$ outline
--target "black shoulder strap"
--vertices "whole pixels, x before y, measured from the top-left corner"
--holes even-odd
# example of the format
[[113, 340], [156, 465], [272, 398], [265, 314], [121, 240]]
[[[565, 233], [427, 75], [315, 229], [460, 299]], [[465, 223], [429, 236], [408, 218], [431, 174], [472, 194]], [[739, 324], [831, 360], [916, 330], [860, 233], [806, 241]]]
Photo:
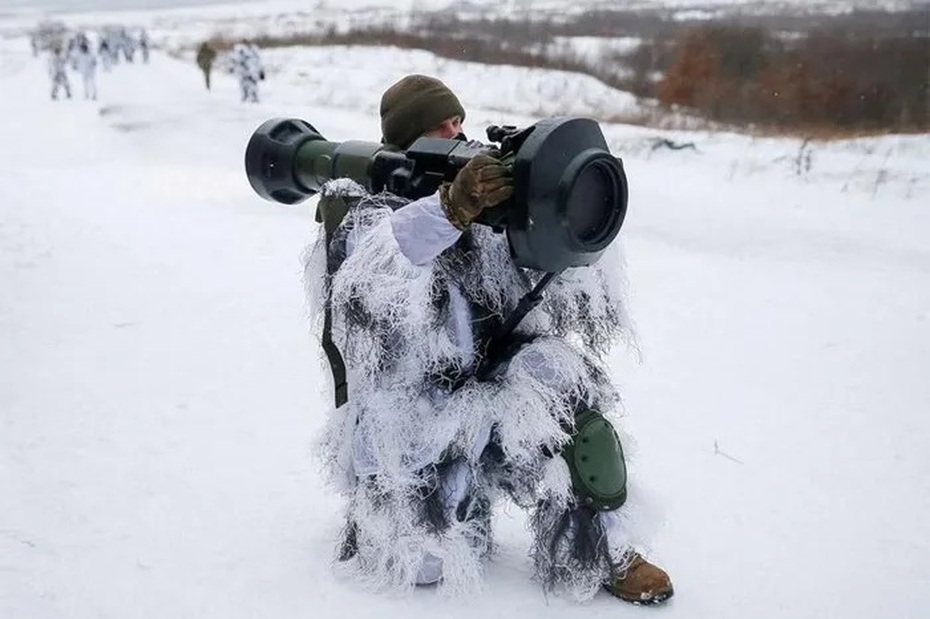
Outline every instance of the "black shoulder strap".
[[335, 406], [339, 408], [347, 402], [348, 396], [347, 376], [345, 363], [340, 351], [332, 338], [332, 305], [330, 293], [332, 278], [336, 268], [329, 256], [330, 246], [334, 234], [341, 224], [349, 209], [357, 200], [337, 195], [321, 196], [319, 201], [316, 216], [317, 221], [323, 223], [323, 231], [325, 238], [327, 256], [326, 261], [326, 285], [327, 292], [324, 304], [324, 320], [321, 344], [328, 360], [333, 378]]
[[340, 407], [346, 403], [348, 398], [348, 389], [345, 363], [339, 350], [332, 338], [332, 313], [330, 300], [326, 299], [324, 313], [324, 322], [322, 336], [322, 345], [330, 366], [334, 383], [334, 396], [336, 409]]
[[[348, 396], [348, 389], [345, 363], [340, 351], [332, 338], [332, 306], [330, 288], [332, 280], [333, 270], [327, 255], [326, 279], [326, 297], [324, 303], [324, 320], [322, 334], [322, 346], [328, 360], [333, 378], [335, 406], [339, 408], [347, 402]], [[326, 246], [328, 254], [331, 238], [331, 232], [326, 232]]]

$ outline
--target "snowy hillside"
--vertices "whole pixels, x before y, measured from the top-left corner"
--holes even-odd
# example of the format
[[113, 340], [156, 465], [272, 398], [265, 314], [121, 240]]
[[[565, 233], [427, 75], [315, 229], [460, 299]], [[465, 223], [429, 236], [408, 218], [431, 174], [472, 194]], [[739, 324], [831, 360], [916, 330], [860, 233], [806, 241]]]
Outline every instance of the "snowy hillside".
[[272, 32], [279, 35], [292, 31], [305, 31], [312, 22], [332, 23], [347, 19], [366, 21], [402, 18], [412, 12], [453, 11], [472, 16], [565, 14], [581, 13], [600, 8], [615, 10], [660, 10], [677, 19], [706, 19], [736, 12], [755, 14], [771, 14], [785, 11], [815, 13], [844, 13], [856, 9], [908, 10], [922, 5], [914, 0], [631, 0], [620, 4], [609, 0], [579, 0], [568, 5], [559, 0], [381, 0], [205, 0], [0, 0], [0, 34], [30, 28], [38, 18], [66, 16], [74, 24], [96, 25], [114, 21], [169, 31], [183, 30], [201, 21], [226, 32]]
[[[564, 11], [567, 5], [557, 0], [506, 0], [502, 2], [490, 0], [391, 0], [271, 0], [262, 3], [268, 8], [290, 8], [294, 10], [322, 11], [337, 9], [348, 11], [384, 6], [400, 11], [457, 9], [461, 10], [495, 8], [510, 11], [534, 10], [539, 11]], [[837, 11], [860, 8], [893, 10], [915, 5], [914, 0], [627, 0], [622, 8], [714, 9], [719, 8], [750, 10], [777, 11], [786, 8], [832, 8]], [[73, 13], [89, 11], [134, 10], [154, 7], [158, 10], [176, 8], [209, 6], [211, 11], [225, 7], [250, 10], [242, 5], [257, 4], [252, 0], [160, 0], [156, 2], [149, 0], [0, 0], [0, 10], [14, 11], [59, 11]], [[612, 0], [580, 0], [571, 4], [577, 11], [603, 8], [620, 8]]]
[[[342, 48], [268, 51], [262, 104], [240, 105], [233, 78], [221, 72], [208, 93], [191, 57], [154, 53], [150, 64], [122, 64], [99, 76], [99, 101], [68, 100], [50, 102], [44, 64], [13, 29], [23, 18], [0, 21], [0, 185], [0, 617], [13, 619], [310, 617], [451, 618], [641, 617], [655, 613], [681, 619], [924, 618], [930, 608], [930, 451], [930, 244], [930, 136], [893, 136], [827, 144], [694, 132], [667, 132], [604, 122], [612, 149], [624, 158], [631, 184], [630, 212], [622, 233], [640, 352], [617, 350], [611, 363], [637, 443], [631, 475], [656, 527], [648, 554], [671, 572], [677, 596], [662, 610], [634, 608], [604, 595], [583, 606], [545, 595], [529, 579], [528, 536], [520, 510], [502, 504], [495, 521], [498, 550], [488, 565], [483, 595], [450, 601], [427, 589], [403, 598], [379, 596], [342, 577], [331, 561], [341, 520], [339, 499], [324, 485], [310, 451], [320, 425], [325, 374], [306, 319], [298, 256], [313, 239], [312, 201], [293, 208], [263, 202], [250, 189], [241, 165], [245, 143], [262, 120], [282, 115], [306, 118], [332, 140], [379, 138], [376, 104], [383, 88], [408, 71], [439, 75], [458, 92], [468, 112], [465, 130], [478, 138], [488, 123], [528, 124], [548, 114], [621, 115], [637, 111], [633, 98], [572, 74], [451, 62], [420, 52]], [[229, 17], [228, 7], [196, 7], [182, 35], [193, 39]], [[659, 145], [663, 139], [695, 145], [675, 152]], [[73, 19], [104, 23], [112, 14], [90, 13]]]

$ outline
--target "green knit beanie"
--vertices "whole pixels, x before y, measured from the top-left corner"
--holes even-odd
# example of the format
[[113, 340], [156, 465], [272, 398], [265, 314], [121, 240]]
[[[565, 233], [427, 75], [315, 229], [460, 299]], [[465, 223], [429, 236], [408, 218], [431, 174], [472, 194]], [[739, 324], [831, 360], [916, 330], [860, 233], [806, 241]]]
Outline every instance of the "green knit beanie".
[[415, 74], [406, 76], [387, 89], [382, 96], [380, 107], [382, 133], [384, 142], [405, 150], [420, 136], [450, 117], [458, 116], [464, 121], [465, 111], [455, 94], [438, 79], [422, 75]]

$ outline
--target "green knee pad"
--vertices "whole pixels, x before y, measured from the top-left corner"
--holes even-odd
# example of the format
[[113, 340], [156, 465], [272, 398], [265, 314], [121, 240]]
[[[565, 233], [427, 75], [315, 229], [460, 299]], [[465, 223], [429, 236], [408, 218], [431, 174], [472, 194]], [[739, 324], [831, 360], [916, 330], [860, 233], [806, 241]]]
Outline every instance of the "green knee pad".
[[616, 432], [608, 420], [598, 412], [593, 410], [586, 410], [576, 415], [575, 432], [571, 440], [562, 453], [570, 470], [574, 491], [584, 503], [598, 510], [606, 511], [616, 509], [625, 503], [627, 496], [626, 484], [627, 475], [622, 448]]

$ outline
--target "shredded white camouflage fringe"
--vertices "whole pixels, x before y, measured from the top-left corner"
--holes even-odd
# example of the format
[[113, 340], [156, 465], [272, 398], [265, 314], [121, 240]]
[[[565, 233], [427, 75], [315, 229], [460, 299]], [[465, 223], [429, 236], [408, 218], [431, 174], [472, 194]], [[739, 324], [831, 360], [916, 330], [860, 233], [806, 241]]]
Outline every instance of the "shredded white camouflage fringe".
[[[444, 269], [456, 271], [456, 264], [437, 259], [425, 266], [415, 266], [401, 254], [390, 225], [390, 197], [365, 197], [363, 207], [351, 209], [332, 239], [353, 244], [351, 254], [328, 281], [326, 240], [321, 225], [316, 242], [304, 255], [305, 287], [315, 326], [321, 329], [325, 295], [332, 294], [333, 337], [346, 360], [350, 396], [346, 406], [328, 411], [325, 429], [316, 447], [334, 486], [348, 498], [349, 517], [358, 527], [357, 557], [346, 564], [357, 578], [376, 588], [407, 590], [415, 585], [419, 563], [426, 552], [442, 560], [442, 593], [473, 591], [482, 583], [482, 558], [491, 547], [486, 517], [453, 522], [439, 533], [425, 524], [421, 512], [424, 466], [445, 456], [463, 459], [471, 465], [475, 496], [495, 498], [505, 493], [526, 507], [534, 507], [537, 576], [551, 588], [567, 588], [570, 596], [582, 599], [592, 596], [609, 568], [603, 562], [567, 573], [547, 529], [573, 505], [570, 477], [563, 459], [550, 457], [567, 442], [579, 401], [593, 404], [612, 421], [627, 449], [628, 442], [618, 422], [619, 397], [601, 366], [602, 357], [618, 339], [636, 347], [624, 303], [623, 263], [615, 246], [593, 267], [566, 270], [547, 290], [544, 303], [528, 315], [516, 333], [535, 337], [515, 353], [503, 373], [491, 382], [468, 380], [452, 393], [432, 387], [427, 376], [466, 368], [468, 361], [438, 311], [436, 300]], [[475, 224], [471, 269], [456, 281], [469, 301], [478, 303], [499, 316], [506, 316], [541, 275], [514, 267], [505, 236]], [[324, 195], [361, 196], [365, 190], [350, 181], [339, 180], [324, 186]], [[494, 429], [503, 465], [490, 465], [481, 458], [490, 427]], [[625, 553], [627, 541], [607, 540], [615, 556]], [[370, 462], [378, 474], [355, 470], [359, 460]], [[611, 517], [625, 519], [632, 506], [629, 502]]]

